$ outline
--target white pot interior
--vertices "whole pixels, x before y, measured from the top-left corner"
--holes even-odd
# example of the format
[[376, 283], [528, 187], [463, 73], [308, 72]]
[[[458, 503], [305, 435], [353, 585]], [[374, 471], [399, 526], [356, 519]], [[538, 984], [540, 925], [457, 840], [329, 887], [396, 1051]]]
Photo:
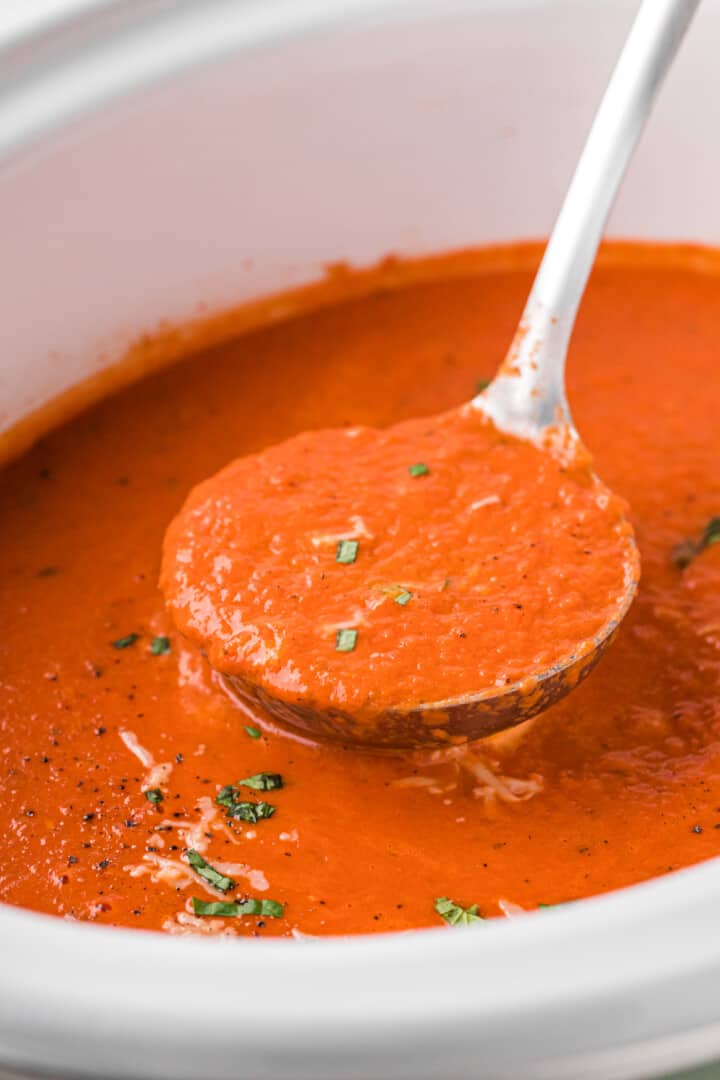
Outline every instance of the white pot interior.
[[[147, 330], [319, 277], [329, 262], [371, 263], [387, 253], [416, 254], [547, 234], [634, 5], [621, 0], [402, 0], [282, 4], [213, 2], [202, 5], [136, 3], [119, 23], [111, 3], [90, 27], [84, 21], [8, 47], [0, 91], [0, 256], [4, 265], [0, 330], [0, 430], [4, 430], [67, 388], [120, 358], [128, 343]], [[223, 954], [209, 942], [187, 943], [69, 925], [4, 909], [0, 913], [0, 938], [6, 959], [0, 978], [0, 1061], [100, 1075], [177, 1077], [212, 1076], [285, 1077], [380, 1076], [643, 1076], [714, 1053], [720, 1046], [720, 1009], [707, 989], [720, 971], [720, 949], [707, 944], [720, 894], [720, 869], [708, 866], [540, 921], [489, 928], [484, 942], [461, 943], [422, 933], [415, 939], [261, 948]], [[614, 235], [720, 243], [720, 144], [709, 125], [720, 35], [720, 3], [707, 0], [659, 103], [612, 217]], [[169, 1056], [156, 1032], [196, 980], [230, 977], [234, 964], [261, 981], [274, 975], [275, 1014], [285, 1026], [270, 1072], [266, 1057], [279, 1029], [246, 1003], [195, 999], [192, 1021]], [[132, 980], [149, 964], [164, 992], [153, 995]], [[687, 992], [679, 1006], [672, 996], [673, 979], [682, 979]], [[444, 985], [453, 1008], [437, 1005], [437, 985]]]
[[[207, 5], [205, 39], [187, 16], [142, 29], [149, 44], [129, 33], [76, 52], [61, 50], [37, 90], [38, 71], [10, 83], [0, 105], [6, 135], [0, 181], [4, 274], [0, 381], [1, 428], [118, 356], [129, 341], [166, 319], [171, 322], [317, 277], [332, 262], [370, 263], [387, 253], [414, 254], [547, 234], [634, 5], [623, 1], [481, 2], [361, 4], [354, 0], [346, 16], [301, 34], [301, 8], [318, 17], [316, 4], [295, 4], [296, 20], [256, 27], [252, 16], [283, 5], [236, 4], [234, 19], [224, 3]], [[713, 84], [719, 5], [709, 2], [686, 44], [613, 214], [612, 233], [711, 242], [720, 239], [720, 149], [707, 135], [707, 95]], [[202, 47], [227, 52], [235, 35], [238, 50], [148, 86], [132, 85], [169, 65], [189, 64]], [[61, 124], [63, 106], [92, 111]], [[97, 100], [126, 86], [130, 95], [98, 106]]]

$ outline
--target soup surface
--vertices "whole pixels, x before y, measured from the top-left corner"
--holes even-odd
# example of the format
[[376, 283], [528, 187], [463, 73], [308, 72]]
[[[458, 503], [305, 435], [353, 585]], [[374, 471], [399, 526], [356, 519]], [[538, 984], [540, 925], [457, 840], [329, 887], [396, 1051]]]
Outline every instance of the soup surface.
[[658, 875], [720, 853], [720, 542], [720, 478], [715, 441], [720, 327], [720, 259], [699, 251], [612, 244], [604, 250], [583, 306], [571, 352], [568, 388], [574, 416], [604, 481], [629, 502], [644, 567], [638, 597], [614, 644], [588, 680], [562, 702], [517, 731], [471, 747], [390, 757], [310, 744], [277, 731], [264, 716], [241, 710], [198, 651], [173, 629], [157, 586], [162, 535], [192, 486], [237, 457], [315, 427], [388, 424], [452, 408], [471, 397], [505, 352], [530, 283], [538, 252], [511, 247], [346, 278], [347, 300], [337, 281], [313, 293], [315, 307], [207, 349], [114, 395], [49, 435], [0, 474], [0, 792], [6, 823], [0, 900], [71, 918], [181, 933], [287, 935], [401, 930], [480, 916], [504, 915], [580, 898]]

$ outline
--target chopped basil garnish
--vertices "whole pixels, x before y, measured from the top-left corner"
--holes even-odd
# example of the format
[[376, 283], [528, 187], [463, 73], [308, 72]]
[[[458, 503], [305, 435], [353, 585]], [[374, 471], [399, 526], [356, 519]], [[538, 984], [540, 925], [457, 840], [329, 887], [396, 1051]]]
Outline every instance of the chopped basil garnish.
[[216, 796], [215, 802], [224, 808], [228, 818], [248, 822], [254, 824], [261, 820], [268, 819], [276, 813], [276, 807], [264, 801], [254, 802], [243, 799], [239, 788], [246, 787], [261, 791], [277, 790], [283, 787], [283, 780], [279, 774], [271, 773], [260, 773], [240, 780], [236, 783], [223, 786]]
[[192, 901], [193, 912], [197, 916], [208, 916], [235, 917], [240, 914], [237, 903], [230, 901], [218, 901], [206, 902], [193, 896]]
[[336, 562], [344, 564], [350, 564], [355, 562], [358, 554], [359, 544], [358, 540], [340, 540], [337, 545], [336, 558]]
[[140, 634], [132, 632], [111, 642], [113, 647], [119, 650], [132, 646], [139, 638]]
[[412, 477], [418, 477], [430, 474], [430, 468], [425, 464], [421, 462], [412, 464], [407, 468]]
[[262, 734], [259, 728], [249, 725], [245, 725], [244, 728], [245, 732], [253, 739], [260, 739]]
[[402, 588], [402, 591], [394, 597], [394, 602], [402, 606], [406, 605], [413, 596], [412, 592]]
[[235, 887], [234, 880], [222, 874], [209, 864], [197, 851], [190, 849], [187, 853], [188, 862], [197, 874], [216, 888], [223, 892], [225, 892]]
[[483, 917], [478, 914], [478, 905], [475, 904], [468, 908], [464, 908], [445, 897], [435, 898], [434, 904], [435, 910], [450, 926], [461, 925], [468, 925], [472, 923], [483, 921]]
[[[272, 899], [264, 899], [262, 900], [247, 900], [239, 906], [247, 909], [244, 913], [255, 914], [277, 918], [281, 918], [284, 913], [284, 905]], [[247, 910], [250, 906], [253, 910]]]
[[237, 788], [231, 784], [222, 787], [215, 800], [217, 804], [228, 808], [233, 805], [237, 794]]
[[164, 797], [162, 790], [159, 788], [144, 790], [144, 797], [150, 802], [154, 804], [160, 803]]
[[266, 802], [262, 801], [256, 803], [244, 801], [230, 803], [229, 805], [221, 804], [227, 806], [227, 813], [228, 817], [245, 821], [253, 824], [261, 820], [269, 818], [275, 813], [276, 807]]
[[672, 560], [678, 568], [685, 569], [694, 559], [698, 555], [708, 547], [720, 542], [720, 516], [716, 516], [710, 519], [698, 540], [688, 539], [677, 544], [673, 549], [671, 554]]
[[491, 380], [487, 378], [481, 378], [477, 380], [476, 387], [476, 392], [481, 393], [491, 384]]
[[193, 913], [198, 916], [238, 917], [244, 915], [254, 915], [278, 918], [282, 917], [284, 913], [284, 906], [276, 901], [269, 899], [258, 900], [252, 899], [236, 902], [224, 902], [220, 901], [206, 902], [193, 896], [192, 901]]
[[283, 782], [282, 778], [279, 774], [271, 773], [260, 773], [237, 781], [237, 786], [243, 786], [258, 790], [266, 791], [279, 789], [283, 787]]
[[351, 628], [346, 628], [337, 630], [335, 647], [336, 651], [345, 652], [349, 652], [354, 650], [356, 645], [358, 634], [357, 629]]
[[167, 636], [161, 635], [153, 637], [150, 647], [150, 651], [152, 655], [163, 655], [170, 652], [171, 645], [170, 640]]

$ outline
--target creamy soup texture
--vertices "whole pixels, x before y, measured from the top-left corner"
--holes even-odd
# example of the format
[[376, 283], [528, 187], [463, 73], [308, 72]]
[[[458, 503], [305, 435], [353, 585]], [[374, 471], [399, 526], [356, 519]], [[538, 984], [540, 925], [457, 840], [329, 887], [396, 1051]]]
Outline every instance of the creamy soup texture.
[[[238, 703], [197, 644], [177, 630], [158, 586], [163, 536], [193, 487], [235, 459], [318, 427], [383, 427], [458, 408], [492, 374], [513, 333], [540, 252], [532, 246], [503, 247], [341, 275], [284, 303], [289, 316], [248, 327], [246, 315], [227, 316], [206, 347], [198, 330], [191, 353], [100, 401], [46, 436], [0, 472], [0, 792], [6, 822], [0, 900], [68, 918], [178, 933], [299, 936], [400, 930], [523, 913], [631, 884], [716, 855], [720, 849], [720, 481], [715, 429], [719, 405], [720, 255], [696, 249], [611, 243], [603, 249], [582, 309], [569, 360], [569, 394], [575, 419], [603, 481], [627, 503], [643, 563], [639, 594], [612, 647], [588, 679], [562, 702], [515, 731], [486, 742], [394, 756], [311, 742], [283, 733], [261, 713]], [[409, 581], [391, 559], [377, 583], [393, 633], [431, 634], [434, 611], [444, 618], [437, 683], [447, 692], [449, 627], [415, 561]], [[350, 696], [363, 686], [362, 626], [352, 649], [335, 650], [337, 613], [330, 611], [333, 685], [346, 676]], [[363, 573], [361, 536], [356, 559], [340, 564], [332, 548], [331, 572]], [[419, 486], [433, 479], [432, 472], [407, 478]]]

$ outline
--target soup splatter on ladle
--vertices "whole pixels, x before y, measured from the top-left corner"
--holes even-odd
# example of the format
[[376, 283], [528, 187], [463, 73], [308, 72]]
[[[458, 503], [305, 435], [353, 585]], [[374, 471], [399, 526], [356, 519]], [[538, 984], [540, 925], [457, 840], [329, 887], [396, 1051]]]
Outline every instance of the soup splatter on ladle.
[[461, 409], [379, 430], [353, 427], [305, 433], [257, 454], [239, 459], [194, 489], [166, 534], [161, 576], [166, 602], [180, 631], [200, 646], [237, 696], [260, 706], [287, 727], [303, 733], [370, 747], [398, 749], [458, 743], [487, 736], [526, 720], [566, 695], [589, 673], [611, 641], [634, 598], [640, 563], [625, 505], [596, 476], [571, 419], [563, 386], [569, 336], [612, 202], [655, 95], [700, 0], [644, 0], [604, 96], [540, 266], [509, 353], [491, 384]]

